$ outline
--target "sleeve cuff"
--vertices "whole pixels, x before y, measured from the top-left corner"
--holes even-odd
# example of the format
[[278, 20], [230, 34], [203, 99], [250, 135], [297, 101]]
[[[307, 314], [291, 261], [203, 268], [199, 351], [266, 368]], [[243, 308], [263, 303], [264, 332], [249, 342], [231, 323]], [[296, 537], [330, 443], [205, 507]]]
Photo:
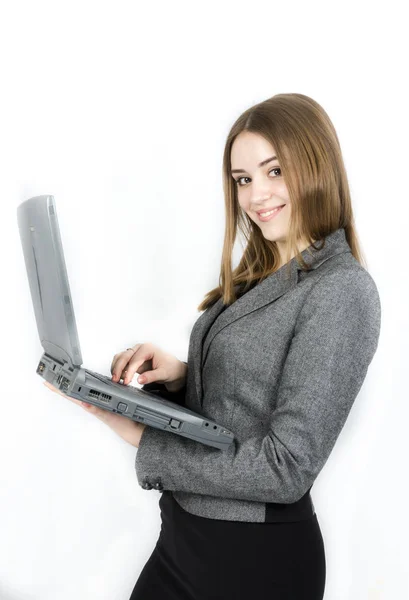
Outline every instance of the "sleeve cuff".
[[[136, 472], [139, 485], [145, 489], [163, 489], [175, 491], [177, 488], [167, 469], [165, 483], [162, 478], [158, 477], [158, 473], [163, 473], [163, 463], [164, 457], [169, 453], [172, 440], [175, 434], [146, 425], [143, 431], [136, 454], [135, 465]], [[146, 483], [150, 484], [147, 487]]]

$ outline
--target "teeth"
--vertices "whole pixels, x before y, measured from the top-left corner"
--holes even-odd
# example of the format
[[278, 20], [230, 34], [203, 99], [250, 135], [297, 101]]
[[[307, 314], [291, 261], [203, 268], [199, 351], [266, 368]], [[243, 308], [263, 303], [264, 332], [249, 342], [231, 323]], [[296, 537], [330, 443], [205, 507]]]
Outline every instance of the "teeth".
[[273, 211], [269, 211], [264, 213], [259, 213], [259, 216], [266, 217], [264, 216], [268, 216], [274, 212], [276, 212], [280, 208], [282, 207], [276, 207], [278, 208], [271, 210]]

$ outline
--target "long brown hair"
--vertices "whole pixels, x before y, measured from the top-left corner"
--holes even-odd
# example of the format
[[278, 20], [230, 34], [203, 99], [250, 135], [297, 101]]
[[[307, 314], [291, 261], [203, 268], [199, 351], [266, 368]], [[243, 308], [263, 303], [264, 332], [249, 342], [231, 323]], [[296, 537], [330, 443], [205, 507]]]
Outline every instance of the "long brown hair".
[[[260, 229], [240, 207], [237, 197], [237, 188], [231, 173], [231, 150], [233, 142], [239, 133], [246, 131], [259, 134], [273, 145], [287, 188], [291, 204], [291, 212], [287, 242], [287, 257], [284, 264], [288, 263], [293, 254], [302, 269], [308, 268], [297, 246], [297, 240], [304, 239], [312, 243], [322, 239], [339, 228], [344, 228], [346, 239], [353, 255], [363, 267], [367, 267], [360, 248], [355, 228], [349, 186], [338, 137], [329, 116], [318, 103], [306, 95], [295, 93], [283, 93], [274, 96], [248, 109], [235, 121], [228, 135], [223, 156], [223, 185], [226, 214], [225, 232], [218, 287], [209, 291], [198, 307], [199, 312], [205, 310], [222, 296], [224, 304], [230, 305], [237, 299], [235, 285], [243, 284], [245, 291], [277, 270], [280, 265], [280, 256], [276, 242], [265, 239]], [[232, 272], [232, 254], [238, 228], [247, 243], [238, 266]]]

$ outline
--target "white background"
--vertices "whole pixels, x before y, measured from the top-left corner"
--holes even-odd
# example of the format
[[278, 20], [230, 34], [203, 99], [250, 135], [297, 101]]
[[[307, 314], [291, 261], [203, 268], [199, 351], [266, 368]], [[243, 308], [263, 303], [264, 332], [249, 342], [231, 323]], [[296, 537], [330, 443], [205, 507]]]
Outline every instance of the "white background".
[[[154, 547], [160, 530], [159, 491], [145, 491], [138, 485], [134, 468], [136, 450], [82, 408], [47, 389], [35, 372], [41, 353], [17, 226], [16, 205], [33, 195], [52, 194], [55, 198], [85, 367], [107, 374], [114, 354], [138, 342], [151, 341], [186, 361], [191, 328], [200, 314], [195, 310], [207, 291], [218, 284], [225, 216], [222, 187], [222, 154], [228, 129], [243, 110], [277, 93], [298, 92], [311, 96], [325, 108], [337, 129], [348, 173], [359, 238], [382, 301], [382, 328], [378, 350], [343, 432], [311, 492], [325, 541], [327, 568], [325, 600], [375, 600], [408, 598], [407, 497], [408, 386], [407, 382], [408, 330], [408, 154], [407, 31], [402, 2], [277, 3], [269, 2], [88, 2], [2, 2], [0, 12], [1, 287], [2, 417], [0, 423], [1, 490], [0, 499], [0, 600], [126, 600]], [[235, 248], [235, 267], [242, 248]]]

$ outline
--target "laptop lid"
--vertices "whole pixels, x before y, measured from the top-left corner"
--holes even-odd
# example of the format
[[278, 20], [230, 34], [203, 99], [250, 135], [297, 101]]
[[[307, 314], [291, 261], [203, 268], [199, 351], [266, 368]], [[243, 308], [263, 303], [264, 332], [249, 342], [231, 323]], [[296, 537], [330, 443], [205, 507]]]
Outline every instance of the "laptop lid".
[[83, 363], [81, 352], [62, 244], [56, 209], [55, 198], [51, 195], [43, 195], [28, 199], [20, 204], [17, 209], [18, 224], [24, 256], [40, 342], [46, 353], [62, 363], [66, 362], [73, 368], [80, 367]]

